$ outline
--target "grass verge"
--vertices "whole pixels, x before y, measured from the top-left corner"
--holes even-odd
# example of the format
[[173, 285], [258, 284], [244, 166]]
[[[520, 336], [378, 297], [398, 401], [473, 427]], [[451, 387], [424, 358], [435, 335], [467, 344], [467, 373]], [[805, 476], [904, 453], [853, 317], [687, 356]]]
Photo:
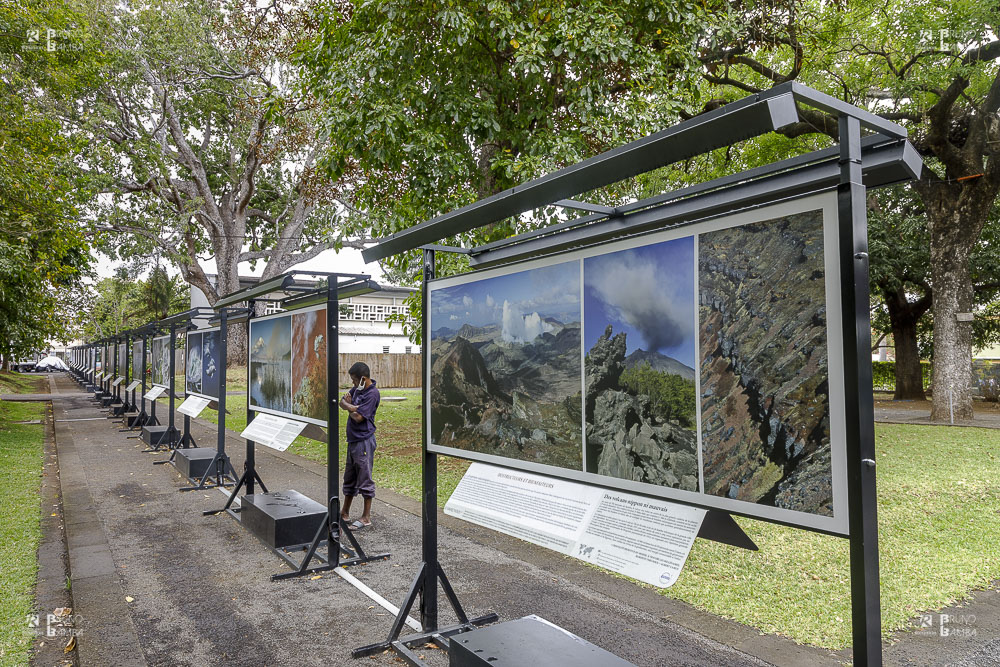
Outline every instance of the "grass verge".
[[[905, 627], [918, 613], [943, 608], [1000, 578], [1000, 482], [1000, 430], [887, 424], [876, 424], [883, 632], [886, 636]], [[697, 540], [678, 583], [659, 592], [723, 617], [800, 642], [838, 650], [851, 644], [848, 541], [749, 519], [736, 519], [761, 549], [755, 553], [704, 540]], [[405, 396], [408, 400], [397, 403], [383, 401], [378, 414], [378, 452], [375, 465], [376, 484], [419, 500], [420, 482], [420, 390], [385, 390], [382, 396]], [[463, 460], [439, 457], [439, 504], [443, 505], [469, 465]], [[299, 437], [289, 450], [313, 460], [325, 463], [325, 444]], [[245, 423], [245, 407], [241, 401], [227, 421], [228, 427], [239, 432]]]
[[13, 394], [42, 393], [47, 379], [43, 377], [12, 372], [0, 371], [0, 394]]
[[29, 652], [34, 635], [27, 622], [28, 614], [32, 612], [37, 571], [37, 552], [41, 537], [39, 492], [43, 459], [44, 425], [13, 424], [14, 421], [45, 420], [46, 403], [21, 403], [2, 401], [0, 406], [0, 495], [0, 580], [0, 667], [28, 664]]

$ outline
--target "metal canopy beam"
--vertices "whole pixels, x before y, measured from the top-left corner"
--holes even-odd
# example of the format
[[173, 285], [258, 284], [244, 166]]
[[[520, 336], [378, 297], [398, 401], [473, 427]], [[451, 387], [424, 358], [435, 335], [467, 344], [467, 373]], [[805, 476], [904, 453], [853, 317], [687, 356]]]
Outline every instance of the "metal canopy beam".
[[[637, 211], [724, 187], [826, 161], [839, 156], [839, 146], [833, 146], [694, 185], [622, 206], [617, 209], [619, 215], [625, 215]], [[897, 177], [897, 165], [890, 163], [883, 164], [879, 155], [873, 149], [890, 145], [902, 145], [905, 141], [890, 138], [879, 133], [862, 138], [862, 150], [867, 164], [866, 183], [867, 187], [879, 187], [906, 179]], [[499, 248], [523, 242], [529, 239], [547, 235], [606, 219], [606, 215], [589, 215], [544, 227], [473, 248], [469, 252], [474, 256]], [[912, 172], [919, 178], [922, 163], [918, 154], [911, 147], [903, 152], [906, 173]], [[474, 259], [472, 265], [477, 265]]]
[[213, 314], [213, 310], [209, 308], [194, 308], [166, 317], [156, 323], [161, 326], [167, 326], [189, 322], [196, 319], [204, 319], [209, 317]]
[[226, 295], [219, 299], [212, 307], [217, 310], [241, 302], [254, 299], [274, 292], [283, 290], [295, 280], [293, 274], [284, 274], [275, 278], [257, 284], [252, 287]]
[[[277, 292], [289, 292], [302, 293], [282, 299], [272, 299], [276, 301], [285, 301], [309, 295], [318, 291], [326, 294], [326, 286], [317, 287], [315, 283], [310, 286], [297, 280], [296, 276], [311, 276], [337, 283], [341, 290], [356, 283], [362, 283], [371, 279], [369, 274], [348, 274], [325, 272], [292, 270], [248, 288], [223, 296], [212, 306], [216, 310], [251, 300], [259, 300], [266, 295]], [[346, 279], [342, 284], [339, 279]]]
[[[837, 187], [840, 176], [839, 158], [831, 157], [823, 162], [728, 186], [703, 193], [635, 211], [630, 214], [607, 219], [541, 236], [535, 234], [509, 239], [505, 244], [470, 257], [470, 266], [479, 269], [520, 261], [656, 230], [675, 225], [689, 224], [709, 216]], [[862, 157], [862, 173], [866, 187], [875, 187], [918, 177], [922, 163], [913, 146], [905, 141], [897, 141], [869, 149]]]
[[385, 238], [377, 245], [363, 251], [364, 261], [371, 262], [474, 229], [568, 197], [612, 184], [633, 176], [785, 127], [799, 121], [794, 99], [789, 88], [785, 92], [768, 91], [767, 95], [754, 95], [683, 122], [644, 138], [614, 149], [443, 215]]
[[[340, 287], [337, 291], [337, 297], [338, 301], [367, 294], [381, 290], [381, 286], [375, 280], [365, 280]], [[328, 296], [326, 290], [320, 290], [283, 300], [280, 304], [288, 310], [297, 309], [326, 302]]]

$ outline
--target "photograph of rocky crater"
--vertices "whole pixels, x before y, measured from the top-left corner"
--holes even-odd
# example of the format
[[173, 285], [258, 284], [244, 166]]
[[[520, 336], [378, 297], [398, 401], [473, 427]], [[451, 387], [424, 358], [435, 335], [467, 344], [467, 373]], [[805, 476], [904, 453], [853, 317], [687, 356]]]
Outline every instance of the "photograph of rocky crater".
[[437, 289], [431, 292], [431, 437], [439, 445], [578, 470], [582, 467], [580, 264], [574, 261]]
[[827, 336], [822, 211], [817, 210], [699, 235], [700, 354], [703, 474], [706, 493], [809, 513], [832, 516], [832, 495]]
[[698, 488], [697, 433], [695, 363], [694, 239], [687, 237], [584, 259], [584, 325], [586, 395], [585, 399], [587, 472], [697, 492]]

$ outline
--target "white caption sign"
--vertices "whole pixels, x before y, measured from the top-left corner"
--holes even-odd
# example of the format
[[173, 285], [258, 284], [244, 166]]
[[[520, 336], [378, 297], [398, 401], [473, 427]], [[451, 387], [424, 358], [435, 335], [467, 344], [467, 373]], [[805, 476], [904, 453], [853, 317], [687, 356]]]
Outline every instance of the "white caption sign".
[[302, 431], [306, 427], [306, 423], [288, 419], [264, 413], [257, 413], [253, 420], [240, 435], [244, 438], [280, 451], [286, 450], [292, 442]]
[[112, 383], [111, 387], [116, 387], [121, 384], [124, 380], [125, 378], [121, 377], [117, 377]]
[[192, 395], [187, 397], [185, 401], [177, 408], [178, 412], [193, 417], [197, 417], [207, 406], [210, 402], [210, 400], [199, 396]]
[[137, 388], [138, 388], [142, 381], [138, 380], [134, 380], [126, 387], [125, 391], [129, 392], [133, 391]]
[[144, 396], [145, 399], [150, 400], [155, 400], [159, 397], [166, 391], [166, 387], [157, 386], [153, 386]]
[[677, 580], [701, 526], [706, 510], [665, 501], [477, 463], [473, 463], [445, 506], [445, 513], [565, 554], [659, 587], [669, 587]]

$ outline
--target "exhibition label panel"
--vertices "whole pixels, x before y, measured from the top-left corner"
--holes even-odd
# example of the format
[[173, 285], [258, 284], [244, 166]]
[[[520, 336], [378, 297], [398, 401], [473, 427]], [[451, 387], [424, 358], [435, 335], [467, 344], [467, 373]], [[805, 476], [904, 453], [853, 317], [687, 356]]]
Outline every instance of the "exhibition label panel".
[[427, 417], [432, 451], [829, 532], [847, 535], [844, 375], [836, 192], [828, 192], [559, 255], [430, 282], [430, 398]]
[[250, 408], [259, 412], [288, 416], [294, 419], [323, 426], [327, 426], [327, 343], [326, 338], [327, 320], [326, 305], [250, 319], [250, 347], [248, 377]]
[[533, 543], [660, 587], [668, 587], [676, 582], [700, 529], [706, 510], [664, 501], [477, 463], [472, 463], [446, 504], [445, 513]]

